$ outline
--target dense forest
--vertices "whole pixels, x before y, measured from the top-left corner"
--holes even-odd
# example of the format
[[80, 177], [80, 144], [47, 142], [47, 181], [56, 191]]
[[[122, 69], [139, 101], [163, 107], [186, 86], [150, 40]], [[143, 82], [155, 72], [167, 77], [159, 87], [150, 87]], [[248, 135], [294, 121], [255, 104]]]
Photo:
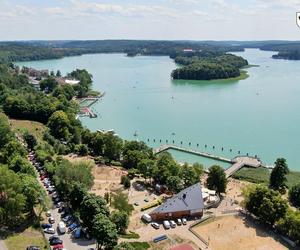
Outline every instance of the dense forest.
[[259, 48], [259, 49], [280, 52], [272, 58], [298, 59], [298, 56], [295, 56], [296, 51], [300, 52], [300, 43], [291, 41], [206, 41], [188, 41], [140, 40], [95, 40], [93, 41], [31, 41], [9, 42], [0, 42], [0, 62], [24, 61], [61, 58], [65, 56], [71, 56], [95, 53], [125, 53], [129, 56], [142, 55], [165, 55], [173, 58], [185, 49], [190, 49], [194, 51], [215, 51], [221, 53], [238, 51], [242, 51], [246, 48]]
[[202, 80], [221, 79], [231, 78], [240, 76], [240, 69], [248, 64], [247, 60], [246, 60], [241, 57], [230, 54], [218, 53], [210, 53], [206, 52], [200, 52], [193, 55], [185, 56], [187, 55], [180, 55], [175, 58], [175, 62], [184, 66], [176, 69], [172, 72], [172, 78], [175, 79]]

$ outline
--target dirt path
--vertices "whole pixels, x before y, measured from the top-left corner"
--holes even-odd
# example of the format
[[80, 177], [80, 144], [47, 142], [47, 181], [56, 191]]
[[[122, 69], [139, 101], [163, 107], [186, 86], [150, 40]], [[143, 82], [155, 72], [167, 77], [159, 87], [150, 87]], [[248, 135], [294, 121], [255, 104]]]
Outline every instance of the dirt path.
[[5, 244], [3, 240], [1, 238], [0, 241], [0, 250], [8, 250], [8, 249]]

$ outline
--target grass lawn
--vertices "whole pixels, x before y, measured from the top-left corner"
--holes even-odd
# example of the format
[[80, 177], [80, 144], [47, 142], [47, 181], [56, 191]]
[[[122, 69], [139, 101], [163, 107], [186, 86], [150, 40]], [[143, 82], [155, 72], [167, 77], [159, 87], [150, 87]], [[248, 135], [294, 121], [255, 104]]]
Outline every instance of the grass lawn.
[[145, 242], [128, 242], [128, 244], [132, 246], [132, 248], [133, 246], [135, 250], [147, 250], [149, 247], [150, 249], [150, 247], [149, 243]]
[[23, 132], [27, 131], [32, 134], [40, 141], [42, 140], [45, 129], [46, 131], [46, 126], [43, 124], [38, 122], [26, 120], [22, 120], [10, 119], [10, 121], [12, 128], [14, 131]]
[[[233, 175], [233, 178], [248, 181], [254, 183], [261, 183], [268, 184], [269, 182], [270, 174], [270, 170], [266, 168], [261, 167], [259, 168], [243, 168], [237, 172]], [[295, 185], [295, 184], [300, 183], [300, 172], [291, 171], [287, 176], [287, 186], [290, 188]]]
[[5, 239], [5, 243], [8, 249], [11, 250], [22, 250], [26, 249], [26, 247], [31, 245], [38, 246], [42, 249], [48, 249], [47, 247], [47, 243], [42, 233], [34, 228], [30, 227], [21, 233], [17, 233], [12, 235]]
[[140, 238], [139, 234], [138, 234], [134, 232], [130, 231], [129, 233], [125, 234], [119, 234], [120, 239], [121, 238], [128, 239], [136, 239]]

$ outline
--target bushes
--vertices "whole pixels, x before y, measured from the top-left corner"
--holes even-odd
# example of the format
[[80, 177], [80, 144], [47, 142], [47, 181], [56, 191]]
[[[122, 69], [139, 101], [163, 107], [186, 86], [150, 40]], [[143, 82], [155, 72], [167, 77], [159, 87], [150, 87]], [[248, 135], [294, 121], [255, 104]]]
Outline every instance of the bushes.
[[289, 200], [293, 206], [298, 207], [300, 207], [300, 183], [296, 185], [291, 188], [289, 192]]
[[125, 175], [121, 176], [121, 184], [123, 184], [125, 189], [129, 189], [131, 185], [131, 183], [129, 177]]

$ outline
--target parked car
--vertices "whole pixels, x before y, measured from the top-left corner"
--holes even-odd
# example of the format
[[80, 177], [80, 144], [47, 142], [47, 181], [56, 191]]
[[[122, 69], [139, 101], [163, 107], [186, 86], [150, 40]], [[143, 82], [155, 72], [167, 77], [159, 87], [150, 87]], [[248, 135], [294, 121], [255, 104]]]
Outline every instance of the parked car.
[[70, 221], [68, 220], [72, 219], [72, 215], [68, 215], [64, 217], [61, 219], [65, 222]]
[[40, 247], [36, 246], [30, 246], [25, 249], [27, 250], [40, 250]]
[[60, 233], [62, 234], [66, 233], [66, 226], [64, 222], [60, 221], [58, 224], [57, 228]]
[[177, 219], [177, 224], [178, 226], [182, 225], [182, 223], [181, 219]]
[[48, 243], [52, 246], [56, 245], [64, 243], [63, 242], [63, 241], [59, 239], [54, 239], [52, 240]]
[[63, 249], [63, 244], [57, 244], [59, 245], [54, 245], [53, 248], [53, 250], [59, 250]]
[[78, 227], [79, 227], [79, 224], [76, 223], [72, 223], [68, 228], [68, 232], [71, 232], [72, 231]]
[[49, 209], [46, 213], [47, 218], [48, 217], [51, 217], [51, 211]]
[[76, 229], [75, 228], [74, 235], [75, 240], [76, 239], [80, 238], [81, 234], [81, 228], [80, 227]]
[[53, 217], [51, 217], [48, 219], [49, 223], [54, 224], [55, 222], [55, 218]]
[[176, 226], [176, 224], [174, 220], [170, 220], [170, 224], [172, 228], [175, 228]]
[[53, 235], [49, 237], [49, 242], [54, 239], [60, 239], [58, 235]]
[[152, 224], [151, 222], [151, 226], [156, 229], [159, 229], [160, 227], [161, 226], [157, 223], [153, 222]]
[[53, 227], [52, 226], [52, 225], [48, 223], [45, 223], [41, 224], [41, 227], [44, 229]]
[[168, 220], [164, 220], [166, 221], [163, 221], [163, 225], [165, 229], [170, 229], [171, 225], [170, 227], [170, 222]]
[[187, 222], [186, 218], [182, 218], [182, 224], [185, 225], [187, 224]]
[[56, 204], [56, 208], [59, 208], [63, 206], [63, 202], [59, 202]]
[[148, 214], [143, 214], [141, 218], [142, 220], [148, 223], [152, 221], [152, 219], [150, 215]]
[[48, 234], [55, 234], [55, 229], [51, 227], [52, 228], [48, 228], [44, 229], [44, 232]]

